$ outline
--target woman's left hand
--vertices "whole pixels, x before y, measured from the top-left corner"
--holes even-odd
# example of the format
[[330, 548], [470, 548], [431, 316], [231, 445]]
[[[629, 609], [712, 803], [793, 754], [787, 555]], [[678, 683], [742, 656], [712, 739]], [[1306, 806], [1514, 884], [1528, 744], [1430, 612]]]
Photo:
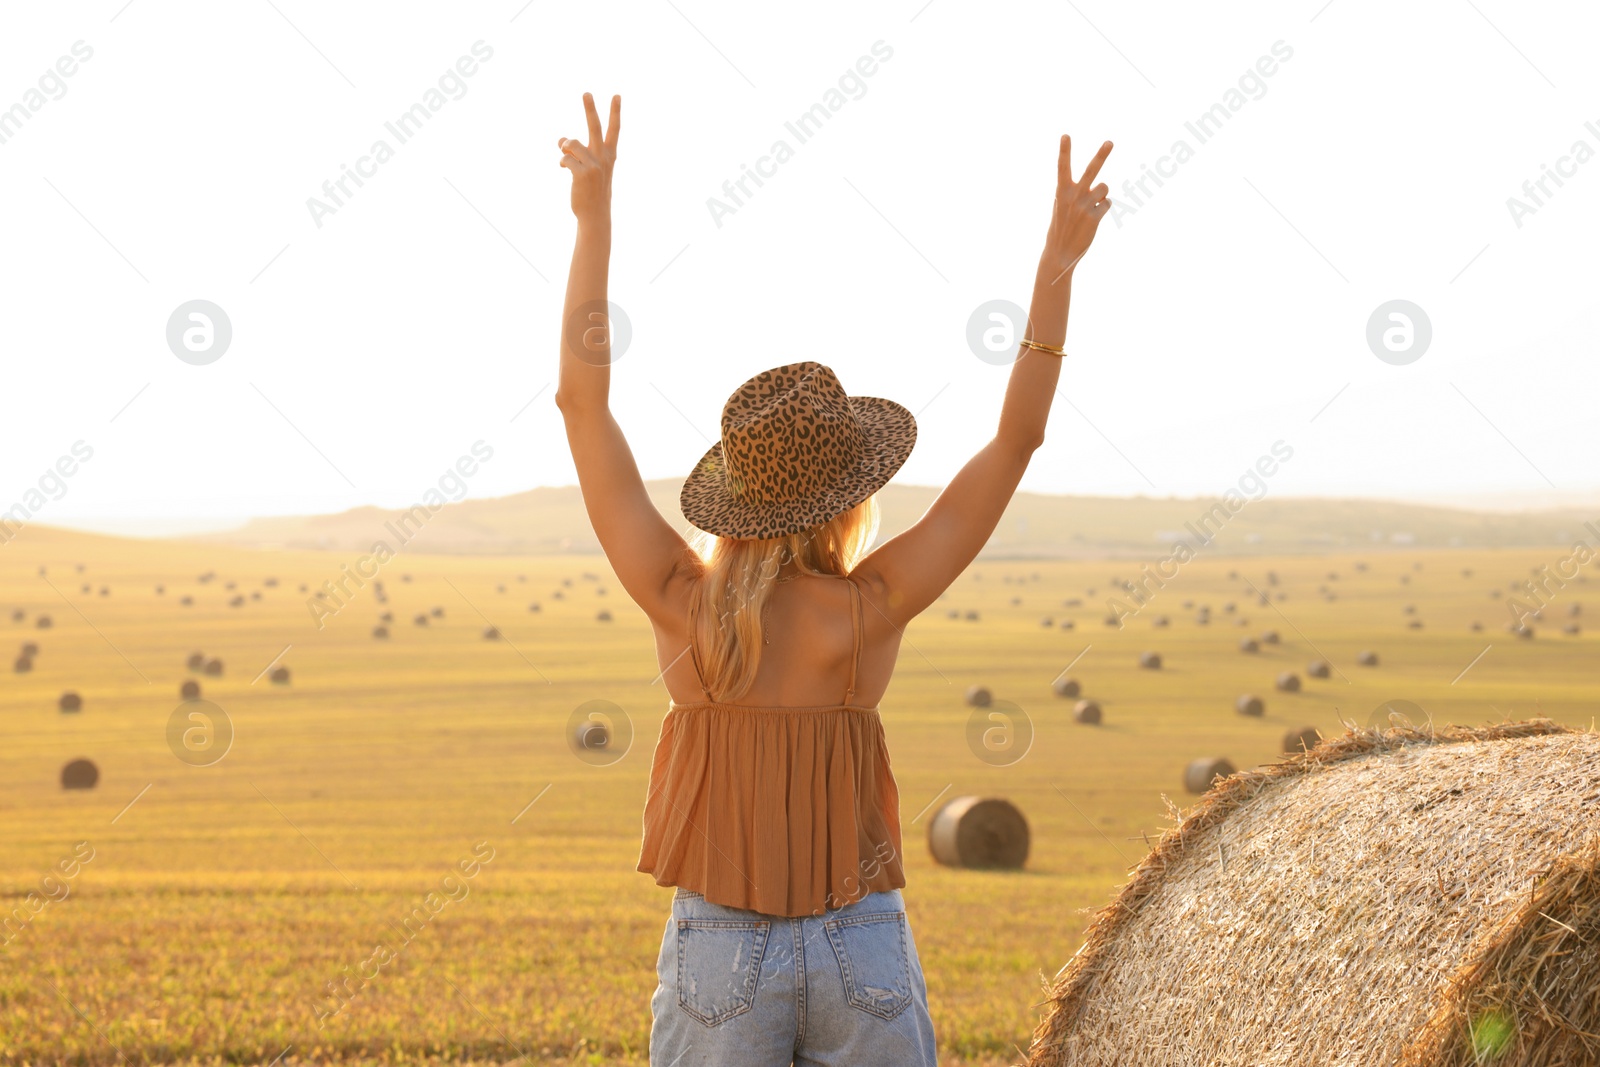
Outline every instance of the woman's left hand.
[[609, 221], [613, 169], [620, 126], [620, 96], [613, 96], [607, 130], [603, 134], [592, 94], [585, 93], [583, 97], [589, 129], [589, 143], [585, 144], [575, 139], [559, 138], [558, 144], [563, 153], [559, 164], [572, 172], [571, 207], [580, 222]]

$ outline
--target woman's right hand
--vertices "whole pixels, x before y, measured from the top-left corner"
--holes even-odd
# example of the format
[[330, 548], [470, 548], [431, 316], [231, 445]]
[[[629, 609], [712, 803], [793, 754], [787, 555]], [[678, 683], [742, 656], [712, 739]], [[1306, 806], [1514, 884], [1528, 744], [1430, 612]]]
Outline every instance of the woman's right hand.
[[620, 96], [613, 96], [607, 131], [603, 134], [592, 94], [585, 93], [583, 97], [589, 130], [589, 141], [587, 145], [575, 139], [561, 138], [557, 142], [563, 153], [559, 164], [572, 172], [571, 207], [579, 221], [609, 221], [612, 179], [620, 122]]
[[1077, 181], [1071, 175], [1071, 139], [1064, 134], [1061, 139], [1058, 163], [1058, 184], [1044, 252], [1041, 258], [1041, 269], [1049, 271], [1053, 280], [1073, 269], [1089, 248], [1102, 218], [1110, 207], [1107, 184], [1092, 185], [1113, 146], [1110, 141], [1105, 142]]

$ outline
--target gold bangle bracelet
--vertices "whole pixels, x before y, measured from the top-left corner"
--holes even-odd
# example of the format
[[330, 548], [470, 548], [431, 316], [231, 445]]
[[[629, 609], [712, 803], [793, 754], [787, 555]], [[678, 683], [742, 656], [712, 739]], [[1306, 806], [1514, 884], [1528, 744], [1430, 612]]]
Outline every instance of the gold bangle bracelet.
[[1050, 346], [1024, 337], [1019, 343], [1024, 347], [1034, 349], [1052, 354], [1065, 356], [1065, 347], [1058, 347]]

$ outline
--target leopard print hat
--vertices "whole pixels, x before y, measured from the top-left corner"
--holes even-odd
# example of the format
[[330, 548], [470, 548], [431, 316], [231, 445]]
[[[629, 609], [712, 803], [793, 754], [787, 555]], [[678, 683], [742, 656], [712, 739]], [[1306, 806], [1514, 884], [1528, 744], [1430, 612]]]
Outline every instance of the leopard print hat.
[[904, 406], [884, 398], [847, 396], [833, 371], [821, 363], [806, 361], [779, 366], [751, 377], [728, 398], [721, 419], [721, 441], [708, 450], [685, 481], [680, 498], [681, 511], [693, 526], [719, 536], [740, 539], [773, 539], [815, 527], [861, 503], [888, 482], [909, 456], [917, 437], [914, 417]]

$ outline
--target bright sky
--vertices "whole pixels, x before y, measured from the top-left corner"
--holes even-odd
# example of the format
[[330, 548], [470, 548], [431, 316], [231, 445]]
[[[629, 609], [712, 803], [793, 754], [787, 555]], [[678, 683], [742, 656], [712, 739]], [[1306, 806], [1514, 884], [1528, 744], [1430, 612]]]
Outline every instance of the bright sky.
[[[575, 480], [552, 395], [561, 299], [574, 228], [556, 138], [584, 134], [580, 93], [624, 95], [611, 295], [632, 321], [633, 342], [616, 366], [613, 402], [646, 477], [682, 476], [715, 436], [722, 401], [750, 373], [796, 359], [828, 362], [852, 392], [892, 397], [919, 413], [920, 440], [901, 480], [941, 485], [994, 429], [1006, 373], [968, 348], [967, 319], [991, 299], [1024, 305], [1049, 215], [1057, 135], [1073, 134], [1082, 163], [1106, 137], [1117, 143], [1103, 176], [1128, 212], [1106, 222], [1076, 281], [1061, 398], [1024, 488], [1071, 493], [1217, 495], [1281, 440], [1294, 450], [1271, 481], [1271, 493], [1595, 502], [1596, 286], [1593, 237], [1600, 229], [1600, 74], [1591, 58], [1600, 18], [1591, 4], [1464, 0], [1137, 4], [827, 3], [790, 10], [702, 0], [567, 4], [536, 0], [393, 9], [387, 4], [97, 2], [5, 7], [0, 28], [0, 194], [8, 206], [1, 271], [7, 401], [0, 446], [0, 510], [47, 484], [35, 522], [145, 524], [412, 503], [479, 440], [494, 451], [468, 481], [474, 497]], [[181, 361], [168, 344], [168, 319], [191, 300], [212, 301], [232, 324], [228, 350], [203, 366]], [[1368, 319], [1394, 299], [1422, 309], [1432, 341], [1413, 363], [1386, 363], [1368, 346]], [[306, 203], [348, 166], [369, 175], [317, 220]], [[747, 165], [768, 175], [719, 220], [707, 206]], [[435, 110], [403, 141], [386, 126], [434, 91]], [[820, 103], [830, 116], [803, 142], [785, 125]], [[58, 480], [45, 474], [81, 440], [93, 455]]]

